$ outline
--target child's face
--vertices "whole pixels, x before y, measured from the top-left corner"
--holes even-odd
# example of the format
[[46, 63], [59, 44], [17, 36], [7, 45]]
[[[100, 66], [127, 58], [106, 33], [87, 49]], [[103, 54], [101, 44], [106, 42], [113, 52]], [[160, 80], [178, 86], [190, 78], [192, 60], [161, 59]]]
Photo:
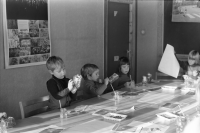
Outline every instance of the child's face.
[[99, 77], [99, 69], [98, 69], [94, 71], [91, 76], [88, 76], [88, 79], [93, 81], [97, 81]]
[[123, 74], [127, 74], [129, 71], [129, 65], [127, 64], [123, 65], [121, 65], [121, 71]]
[[196, 55], [192, 57], [193, 56], [189, 56], [188, 58], [188, 62], [190, 66], [195, 65], [193, 64], [198, 64], [199, 62], [199, 54]]
[[59, 79], [63, 79], [66, 73], [66, 71], [64, 67], [58, 66], [54, 69], [53, 73], [51, 70], [50, 72], [51, 74], [55, 76], [55, 77]]

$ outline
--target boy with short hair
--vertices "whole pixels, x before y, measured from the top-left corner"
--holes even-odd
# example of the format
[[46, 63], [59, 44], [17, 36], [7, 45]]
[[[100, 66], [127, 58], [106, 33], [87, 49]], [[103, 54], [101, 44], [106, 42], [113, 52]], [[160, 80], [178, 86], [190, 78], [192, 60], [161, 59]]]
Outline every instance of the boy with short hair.
[[66, 72], [63, 60], [60, 57], [56, 56], [50, 56], [46, 63], [46, 66], [49, 72], [52, 76], [53, 77], [46, 82], [46, 83], [48, 91], [50, 95], [49, 106], [50, 109], [57, 109], [57, 108], [69, 106], [72, 99], [75, 99], [76, 95], [76, 90], [78, 89], [74, 87], [74, 85], [73, 81], [65, 77]]
[[101, 95], [106, 89], [109, 82], [109, 79], [108, 78], [104, 79], [104, 83], [100, 83], [98, 82], [99, 78], [99, 69], [96, 65], [92, 64], [85, 64], [81, 69], [81, 74], [84, 80], [85, 80], [83, 90], [83, 99], [87, 99]]

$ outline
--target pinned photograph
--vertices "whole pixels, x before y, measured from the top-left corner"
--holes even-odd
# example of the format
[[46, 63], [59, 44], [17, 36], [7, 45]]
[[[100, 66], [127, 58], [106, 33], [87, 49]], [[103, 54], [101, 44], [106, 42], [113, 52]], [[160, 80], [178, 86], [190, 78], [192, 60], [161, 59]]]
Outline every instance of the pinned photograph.
[[11, 65], [15, 65], [19, 64], [19, 62], [18, 58], [14, 57], [15, 58], [10, 58], [9, 61], [10, 66]]
[[21, 64], [26, 64], [31, 62], [29, 57], [20, 57], [19, 62]]
[[50, 57], [50, 53], [46, 54], [40, 55], [41, 57], [41, 61], [45, 61]]
[[18, 48], [19, 46], [19, 40], [10, 39], [8, 40], [9, 44], [9, 48]]
[[45, 37], [46, 38], [41, 38], [40, 37], [39, 42], [38, 46], [50, 45], [50, 43], [49, 39]]
[[8, 32], [8, 38], [10, 39], [19, 40], [18, 35], [18, 30], [16, 29], [9, 29]]
[[25, 56], [30, 55], [30, 47], [20, 47], [19, 57], [20, 56]]
[[39, 29], [30, 29], [29, 31], [30, 37], [39, 37]]
[[7, 25], [8, 29], [18, 29], [17, 20], [13, 19], [8, 19], [7, 21]]
[[23, 47], [28, 47], [29, 46], [30, 48], [31, 44], [31, 40], [29, 39], [21, 39], [20, 42], [20, 46]]
[[20, 49], [18, 48], [9, 48], [9, 57], [19, 57], [19, 55]]
[[39, 28], [48, 28], [48, 21], [46, 20], [39, 20]]
[[37, 47], [41, 45], [39, 45], [40, 39], [39, 38], [31, 38], [31, 47]]
[[48, 35], [48, 29], [44, 28], [42, 29], [40, 29], [39, 36], [42, 37], [48, 37], [49, 33]]
[[32, 55], [34, 56], [30, 56], [30, 62], [32, 63], [36, 62], [40, 62], [42, 58], [41, 59], [41, 55]]
[[29, 29], [38, 29], [39, 27], [39, 20], [30, 20], [29, 23]]

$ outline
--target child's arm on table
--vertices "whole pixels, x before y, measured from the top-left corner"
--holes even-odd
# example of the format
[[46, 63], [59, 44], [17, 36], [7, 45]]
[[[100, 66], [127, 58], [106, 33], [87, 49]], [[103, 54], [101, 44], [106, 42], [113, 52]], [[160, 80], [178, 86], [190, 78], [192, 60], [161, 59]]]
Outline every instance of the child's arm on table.
[[107, 87], [108, 83], [109, 83], [109, 79], [107, 77], [105, 80], [104, 78], [104, 83], [100, 85], [96, 91], [97, 95], [99, 95], [103, 94], [103, 93]]
[[114, 89], [114, 90], [118, 90], [125, 87], [125, 84], [119, 85], [119, 79], [118, 79], [112, 83], [112, 85]]
[[128, 88], [134, 89], [135, 87], [135, 83], [133, 80], [129, 82], [124, 83], [126, 84], [124, 85]]
[[104, 83], [103, 84], [97, 83], [97, 85], [90, 85], [89, 87], [92, 93], [93, 93], [98, 96], [99, 95], [103, 94], [103, 93], [107, 87], [109, 80], [107, 77], [105, 80], [104, 78]]

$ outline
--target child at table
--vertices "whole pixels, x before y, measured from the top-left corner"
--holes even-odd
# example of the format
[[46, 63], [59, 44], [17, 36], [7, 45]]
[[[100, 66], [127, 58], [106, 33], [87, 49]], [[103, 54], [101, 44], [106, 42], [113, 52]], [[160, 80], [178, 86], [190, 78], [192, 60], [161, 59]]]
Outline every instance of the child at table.
[[83, 87], [81, 87], [83, 90], [83, 94], [82, 98], [84, 99], [88, 99], [94, 97], [99, 96], [106, 90], [109, 80], [110, 79], [106, 78], [104, 79], [104, 83], [100, 83], [99, 80], [99, 68], [94, 64], [85, 64], [81, 69], [81, 74], [84, 80], [84, 82]]
[[131, 79], [130, 72], [130, 63], [128, 58], [126, 57], [121, 57], [119, 60], [119, 64], [118, 66], [117, 73], [119, 76], [119, 77], [116, 81], [112, 82], [114, 83], [112, 84], [114, 89], [117, 90], [125, 87], [126, 88], [134, 89], [135, 87], [135, 82]]
[[183, 75], [185, 74], [194, 79], [196, 79], [200, 70], [199, 52], [195, 50], [193, 50], [189, 52], [188, 56], [188, 60], [186, 61], [182, 61], [178, 60], [179, 63], [182, 70], [182, 72], [179, 72], [183, 74]]
[[73, 81], [65, 77], [66, 72], [63, 60], [60, 57], [56, 56], [50, 56], [46, 63], [46, 66], [49, 72], [52, 76], [46, 83], [50, 98], [49, 103], [49, 108], [52, 109], [57, 109], [57, 108], [69, 106], [72, 100], [73, 98], [74, 100], [76, 96], [76, 92], [77, 88], [74, 87], [74, 85]]
[[197, 78], [198, 74], [200, 71], [200, 63], [199, 58], [200, 60], [199, 52], [195, 50], [194, 50], [190, 51], [190, 52], [188, 56], [188, 66], [186, 74], [192, 78], [195, 79]]

